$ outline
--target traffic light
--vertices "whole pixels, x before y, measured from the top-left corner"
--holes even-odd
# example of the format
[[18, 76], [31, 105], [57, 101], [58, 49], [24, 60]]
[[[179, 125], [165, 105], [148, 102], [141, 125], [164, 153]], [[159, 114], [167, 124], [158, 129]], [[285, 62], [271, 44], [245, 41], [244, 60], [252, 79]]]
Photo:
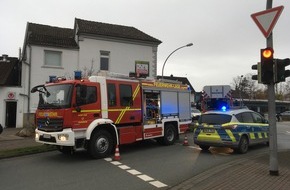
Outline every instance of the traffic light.
[[274, 62], [274, 81], [275, 83], [284, 82], [286, 78], [290, 76], [290, 70], [285, 70], [285, 67], [289, 65], [290, 65], [290, 59], [288, 58], [284, 59], [275, 59]]
[[252, 75], [252, 80], [257, 80], [259, 84], [260, 82], [261, 84], [261, 63], [260, 62], [256, 63], [258, 64], [252, 65], [252, 70], [257, 70], [257, 75]]
[[273, 49], [268, 47], [269, 48], [261, 49], [261, 83], [265, 84], [269, 84], [273, 82], [273, 64], [274, 66], [273, 59], [273, 53], [274, 53]]

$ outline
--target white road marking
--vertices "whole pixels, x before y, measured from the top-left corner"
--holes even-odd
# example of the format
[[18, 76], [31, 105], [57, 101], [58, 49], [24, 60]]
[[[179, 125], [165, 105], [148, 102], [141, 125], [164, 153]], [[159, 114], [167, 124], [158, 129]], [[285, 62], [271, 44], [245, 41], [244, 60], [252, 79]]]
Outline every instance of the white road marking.
[[136, 176], [143, 180], [146, 181], [153, 181], [154, 179], [148, 176], [143, 174], [144, 175], [140, 175]]
[[112, 161], [111, 163], [114, 165], [121, 165], [121, 163], [117, 161]]
[[149, 182], [150, 184], [158, 188], [166, 187], [167, 185], [159, 181], [152, 181], [154, 182]]
[[120, 168], [124, 170], [126, 170], [130, 169], [130, 167], [126, 165], [119, 165], [119, 169]]
[[202, 150], [200, 147], [190, 146], [187, 147], [194, 149], [201, 150]]
[[151, 177], [147, 175], [143, 174], [140, 172], [134, 169], [132, 169], [128, 166], [127, 165], [123, 165], [122, 163], [118, 161], [114, 161], [110, 158], [104, 158], [105, 161], [109, 162], [114, 165], [119, 167], [119, 168], [124, 170], [133, 175], [136, 176], [146, 182], [147, 182], [152, 185], [158, 188], [167, 187], [167, 185], [159, 181], [154, 181], [154, 178]]
[[111, 162], [112, 160], [112, 158], [104, 158], [105, 161]]
[[133, 175], [140, 175], [142, 173], [136, 170], [132, 169], [131, 170], [127, 170], [127, 172], [131, 173]]

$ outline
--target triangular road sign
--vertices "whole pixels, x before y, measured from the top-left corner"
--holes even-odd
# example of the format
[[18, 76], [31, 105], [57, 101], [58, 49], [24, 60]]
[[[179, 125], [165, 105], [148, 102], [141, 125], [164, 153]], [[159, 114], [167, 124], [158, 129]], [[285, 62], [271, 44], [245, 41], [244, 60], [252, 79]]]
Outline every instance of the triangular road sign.
[[251, 16], [254, 21], [265, 37], [266, 38], [268, 38], [274, 27], [277, 21], [283, 10], [284, 6], [280, 6], [274, 8], [252, 14]]

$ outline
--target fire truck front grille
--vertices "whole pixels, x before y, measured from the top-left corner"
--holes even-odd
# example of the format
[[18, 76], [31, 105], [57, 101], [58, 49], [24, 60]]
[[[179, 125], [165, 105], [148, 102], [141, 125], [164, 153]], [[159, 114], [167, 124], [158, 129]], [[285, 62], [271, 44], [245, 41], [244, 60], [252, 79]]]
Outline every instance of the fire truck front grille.
[[54, 119], [44, 118], [42, 119], [38, 119], [37, 122], [37, 126], [39, 130], [49, 132], [53, 132], [62, 131], [63, 129], [63, 119]]

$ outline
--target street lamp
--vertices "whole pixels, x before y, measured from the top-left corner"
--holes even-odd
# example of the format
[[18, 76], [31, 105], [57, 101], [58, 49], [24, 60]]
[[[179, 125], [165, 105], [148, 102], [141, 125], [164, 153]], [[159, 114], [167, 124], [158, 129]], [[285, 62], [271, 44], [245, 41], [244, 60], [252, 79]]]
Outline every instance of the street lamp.
[[243, 76], [244, 75], [241, 75], [240, 78], [239, 85], [239, 89], [240, 103], [240, 107], [244, 106], [243, 105], [242, 91]]
[[189, 43], [189, 44], [182, 46], [174, 50], [174, 51], [170, 53], [168, 57], [166, 59], [163, 65], [162, 70], [162, 78], [163, 80], [164, 68], [164, 67], [168, 59], [173, 53], [182, 48], [189, 47], [193, 45], [193, 43]]

